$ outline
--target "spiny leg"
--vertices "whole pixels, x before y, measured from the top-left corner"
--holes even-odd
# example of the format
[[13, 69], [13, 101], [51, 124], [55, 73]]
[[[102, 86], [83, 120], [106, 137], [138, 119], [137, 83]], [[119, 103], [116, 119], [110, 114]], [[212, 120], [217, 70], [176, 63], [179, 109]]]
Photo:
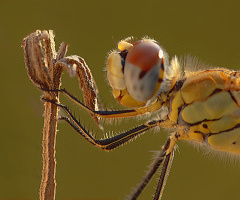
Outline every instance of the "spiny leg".
[[89, 142], [94, 145], [102, 149], [107, 150], [111, 150], [119, 146], [124, 144], [128, 141], [136, 137], [142, 133], [148, 130], [157, 126], [160, 126], [158, 125], [164, 121], [162, 120], [155, 120], [151, 121], [132, 129], [109, 138], [103, 139], [98, 140], [94, 138], [94, 136], [83, 127], [73, 115], [70, 111], [66, 106], [59, 103], [53, 102], [48, 100], [44, 98], [41, 98], [45, 101], [48, 101], [60, 107], [66, 112], [69, 117], [70, 118], [64, 117], [59, 118], [66, 121], [67, 122], [81, 135]]
[[154, 200], [160, 200], [162, 196], [163, 192], [168, 176], [172, 163], [172, 162], [174, 155], [174, 151], [175, 147], [180, 135], [178, 134], [180, 133], [174, 133], [169, 137], [170, 143], [168, 149], [166, 149], [166, 154], [163, 165], [162, 166], [158, 183], [155, 193]]
[[[98, 140], [94, 138], [92, 134], [87, 131], [76, 119], [65, 105], [50, 101], [52, 103], [56, 104], [60, 107], [68, 114], [70, 118], [64, 117], [59, 118], [67, 122], [81, 135], [89, 142], [94, 145], [104, 150], [111, 150], [119, 146], [124, 144], [128, 141], [136, 137], [142, 133], [148, 130], [157, 126], [161, 126], [161, 123], [165, 123], [165, 120], [154, 120], [146, 123], [130, 130], [119, 134], [115, 136], [106, 139], [102, 139]], [[170, 169], [171, 163], [173, 156], [173, 151], [179, 135], [176, 133], [171, 136], [167, 141], [158, 155], [156, 159], [151, 166], [149, 170], [133, 193], [129, 198], [133, 200], [138, 198], [138, 197], [162, 163], [163, 161], [163, 167], [161, 171], [161, 174], [158, 185], [155, 195], [155, 200], [160, 199], [165, 185], [169, 169]], [[43, 98], [44, 101], [49, 101], [49, 100]]]
[[160, 200], [162, 196], [163, 192], [167, 179], [171, 166], [174, 155], [174, 151], [172, 152], [167, 155], [166, 156], [164, 160], [164, 162], [160, 173], [161, 173], [155, 193], [154, 198], [154, 200]]
[[139, 196], [150, 180], [156, 172], [162, 163], [162, 165], [161, 174], [159, 179], [157, 188], [155, 193], [154, 200], [160, 200], [161, 198], [165, 183], [166, 183], [167, 178], [171, 165], [174, 153], [174, 148], [178, 139], [179, 135], [178, 133], [173, 133], [166, 142], [163, 146], [161, 151], [158, 153], [157, 157], [154, 161], [149, 168], [148, 172], [147, 172], [133, 192], [128, 198], [128, 200], [136, 200]]
[[[57, 90], [49, 90], [53, 92], [59, 91], [57, 92], [61, 92], [64, 94], [75, 103], [85, 110], [91, 114], [101, 118], [119, 118], [130, 117], [144, 114], [149, 112], [153, 112], [158, 110], [162, 107], [163, 103], [160, 99], [158, 99], [153, 103], [151, 105], [134, 109], [125, 110], [113, 111], [101, 111], [93, 110], [78, 100], [75, 96], [71, 94], [65, 89], [61, 89]], [[41, 90], [45, 90], [47, 89], [43, 89]], [[47, 91], [49, 91], [48, 89]]]

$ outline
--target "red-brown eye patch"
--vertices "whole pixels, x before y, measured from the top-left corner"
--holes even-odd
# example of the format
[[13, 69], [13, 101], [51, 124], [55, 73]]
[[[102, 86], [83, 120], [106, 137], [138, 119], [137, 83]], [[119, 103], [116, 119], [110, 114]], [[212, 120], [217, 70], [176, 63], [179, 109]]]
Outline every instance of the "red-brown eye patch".
[[143, 70], [145, 72], [150, 70], [159, 60], [159, 51], [161, 50], [159, 46], [155, 43], [151, 42], [140, 42], [133, 46], [131, 50], [129, 52], [126, 58], [126, 61], [137, 66]]

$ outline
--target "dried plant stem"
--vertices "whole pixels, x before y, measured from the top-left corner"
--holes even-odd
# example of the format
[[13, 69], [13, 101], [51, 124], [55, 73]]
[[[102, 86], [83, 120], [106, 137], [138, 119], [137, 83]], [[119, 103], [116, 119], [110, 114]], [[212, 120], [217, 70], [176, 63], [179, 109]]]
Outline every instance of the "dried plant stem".
[[[59, 50], [57, 55], [55, 49], [54, 36], [53, 31], [41, 31], [37, 30], [37, 31], [24, 38], [22, 45], [24, 49], [25, 64], [27, 69], [28, 74], [30, 78], [35, 85], [40, 88], [51, 89], [55, 90], [60, 88], [61, 83], [62, 67], [58, 67], [55, 65], [58, 60], [63, 58], [67, 51], [67, 45], [64, 43], [62, 43]], [[43, 138], [42, 144], [43, 150], [42, 156], [43, 160], [42, 178], [41, 182], [40, 191], [40, 200], [55, 200], [56, 186], [55, 176], [56, 170], [55, 147], [57, 130], [58, 108], [56, 105], [46, 102], [45, 105], [44, 119]], [[59, 96], [58, 92], [45, 92], [45, 98], [54, 101], [59, 101]]]
[[[38, 30], [24, 38], [22, 45], [24, 52], [25, 63], [28, 74], [29, 77], [36, 86], [44, 91], [45, 95], [44, 98], [53, 101], [59, 102], [59, 93], [55, 91], [60, 88], [63, 68], [67, 70], [71, 77], [76, 76], [79, 80], [79, 85], [83, 92], [84, 101], [86, 105], [94, 110], [98, 110], [101, 104], [98, 98], [98, 90], [90, 70], [84, 60], [78, 56], [71, 56], [65, 57], [67, 50], [67, 44], [63, 42], [60, 47], [58, 52], [56, 54], [55, 47], [54, 36], [53, 31], [42, 31]], [[56, 105], [49, 102], [45, 102], [43, 137], [42, 145], [43, 149], [42, 157], [43, 161], [42, 177], [40, 189], [40, 200], [54, 200], [56, 191], [56, 182], [55, 178], [56, 168], [55, 149], [57, 129], [58, 112], [58, 108]], [[101, 128], [97, 117], [93, 115], [91, 116]], [[52, 92], [48, 90], [55, 90]]]
[[43, 150], [42, 154], [43, 162], [42, 177], [40, 189], [40, 200], [46, 200], [55, 199], [56, 182], [55, 179], [56, 164], [55, 153], [56, 136], [57, 130], [57, 119], [58, 109], [56, 105], [49, 103], [45, 103], [44, 121], [43, 136], [42, 144]]

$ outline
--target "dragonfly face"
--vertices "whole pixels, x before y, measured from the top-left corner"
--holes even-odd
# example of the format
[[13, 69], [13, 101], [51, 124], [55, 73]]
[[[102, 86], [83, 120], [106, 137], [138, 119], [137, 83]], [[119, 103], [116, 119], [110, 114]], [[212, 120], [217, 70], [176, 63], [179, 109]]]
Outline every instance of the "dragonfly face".
[[[190, 73], [181, 72], [182, 66], [178, 61], [177, 57], [173, 57], [169, 65], [167, 53], [153, 40], [145, 38], [134, 43], [132, 38], [128, 38], [118, 43], [118, 48], [109, 54], [107, 62], [107, 75], [112, 91], [113, 95], [120, 104], [131, 108], [126, 110], [112, 111], [107, 111], [97, 110], [98, 106], [87, 106], [78, 100], [64, 89], [59, 90], [96, 118], [102, 118], [111, 119], [132, 117], [148, 113], [160, 112], [159, 119], [151, 119], [145, 123], [125, 132], [117, 133], [110, 136], [107, 133], [103, 139], [96, 139], [93, 134], [84, 128], [76, 119], [65, 105], [55, 102], [51, 102], [62, 108], [69, 116], [60, 118], [71, 125], [74, 129], [90, 143], [104, 150], [109, 151], [128, 142], [147, 131], [156, 127], [162, 127], [169, 128], [174, 131], [163, 146], [159, 153], [140, 183], [128, 199], [137, 199], [149, 181], [162, 164], [161, 173], [154, 198], [156, 200], [160, 200], [170, 167], [174, 152], [175, 146], [178, 140], [187, 140], [208, 146], [215, 150], [227, 152], [240, 155], [240, 73], [236, 71], [221, 68], [197, 71]], [[89, 77], [91, 73], [86, 64], [82, 61], [80, 66], [84, 66], [85, 77]], [[96, 103], [98, 98], [96, 96], [96, 101], [91, 101]], [[90, 82], [94, 82], [92, 77]], [[92, 87], [96, 87], [94, 83]]]
[[126, 41], [130, 38], [126, 38], [128, 39], [120, 41], [118, 45], [118, 49], [114, 51], [109, 55], [107, 63], [107, 74], [109, 82], [113, 89], [113, 94], [116, 99], [123, 105], [131, 107], [137, 107], [145, 105], [148, 100], [154, 96], [158, 90], [163, 80], [164, 74], [164, 53], [160, 46], [153, 40], [149, 39], [142, 39], [132, 44]]

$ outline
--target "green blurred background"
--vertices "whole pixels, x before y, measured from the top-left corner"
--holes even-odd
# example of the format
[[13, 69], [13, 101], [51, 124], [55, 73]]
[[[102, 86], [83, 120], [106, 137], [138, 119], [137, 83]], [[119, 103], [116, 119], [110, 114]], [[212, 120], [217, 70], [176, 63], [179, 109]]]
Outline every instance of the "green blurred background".
[[[68, 55], [76, 54], [82, 56], [86, 61], [91, 69], [99, 88], [103, 103], [109, 108], [120, 108], [111, 95], [111, 90], [105, 78], [104, 67], [107, 53], [116, 46], [117, 41], [128, 36], [134, 36], [138, 38], [147, 35], [159, 41], [169, 54], [169, 56], [190, 54], [211, 65], [239, 69], [240, 63], [240, 20], [239, 1], [235, 0], [221, 1], [204, 0], [200, 1], [185, 0], [163, 1], [159, 0], [137, 1], [103, 1], [86, 1], [76, 0], [62, 1], [44, 0], [40, 1], [12, 0], [0, 0], [0, 63], [2, 76], [0, 80], [1, 101], [0, 168], [0, 199], [38, 199], [42, 165], [41, 148], [43, 121], [43, 103], [39, 100], [42, 93], [31, 82], [27, 76], [23, 58], [23, 50], [20, 46], [23, 38], [36, 30], [52, 29], [55, 33], [56, 49], [63, 40], [69, 44]], [[56, 178], [57, 182], [56, 199], [65, 200], [81, 200], [85, 199], [118, 200], [123, 199], [141, 179], [152, 159], [152, 150], [158, 150], [164, 142], [168, 135], [166, 131], [156, 132], [150, 131], [133, 142], [108, 153], [94, 147], [89, 144], [66, 124], [62, 121], [58, 127], [56, 150], [57, 165]], [[231, 199], [235, 200], [240, 199], [240, 164], [223, 157], [223, 159], [210, 156], [188, 144], [180, 141], [165, 190], [163, 199], [186, 199], [205, 200], [216, 199], [220, 200]], [[65, 72], [62, 85], [78, 97], [82, 96], [76, 78], [71, 80]], [[142, 120], [132, 120], [106, 125], [106, 131], [127, 129], [141, 123]], [[155, 177], [139, 199], [151, 199], [156, 183]], [[98, 129], [92, 120], [84, 113], [80, 113], [81, 121], [89, 128]], [[77, 112], [79, 112], [70, 101], [66, 100], [61, 95], [61, 101], [67, 104]], [[98, 131], [99, 137], [103, 133]]]

